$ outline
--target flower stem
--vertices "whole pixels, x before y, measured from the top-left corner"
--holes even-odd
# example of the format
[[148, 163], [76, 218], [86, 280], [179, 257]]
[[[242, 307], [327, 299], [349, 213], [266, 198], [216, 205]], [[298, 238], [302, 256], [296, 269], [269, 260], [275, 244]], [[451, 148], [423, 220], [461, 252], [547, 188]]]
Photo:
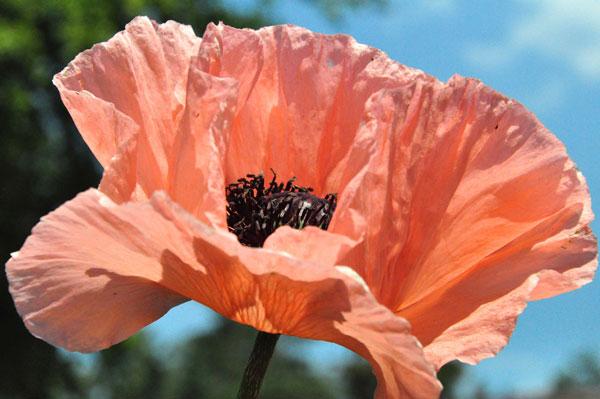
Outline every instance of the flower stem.
[[255, 341], [253, 349], [244, 372], [238, 393], [237, 399], [257, 399], [260, 391], [261, 385], [280, 334], [272, 334], [259, 331]]

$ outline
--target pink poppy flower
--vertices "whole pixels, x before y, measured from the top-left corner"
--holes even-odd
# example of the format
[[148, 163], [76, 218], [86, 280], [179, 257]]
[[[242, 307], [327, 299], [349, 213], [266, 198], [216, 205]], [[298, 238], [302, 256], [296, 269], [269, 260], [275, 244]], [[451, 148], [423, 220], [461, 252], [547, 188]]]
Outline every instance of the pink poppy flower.
[[[593, 218], [586, 181], [568, 157], [562, 144], [523, 106], [474, 80], [455, 76], [446, 83], [390, 60], [385, 54], [342, 35], [322, 35], [294, 26], [272, 26], [255, 31], [210, 24], [201, 40], [189, 27], [171, 21], [160, 25], [138, 17], [110, 40], [82, 53], [53, 79], [82, 136], [105, 170], [99, 188], [86, 191], [43, 218], [6, 266], [11, 292], [20, 315], [31, 333], [59, 347], [84, 352], [101, 350], [123, 340], [185, 300], [197, 300], [230, 319], [263, 331], [339, 343], [369, 360], [378, 379], [377, 398], [435, 398], [440, 393], [434, 370], [454, 358], [471, 364], [497, 353], [506, 343], [526, 303], [572, 290], [592, 280], [596, 265], [596, 242], [588, 225]], [[261, 191], [247, 188], [261, 182], [255, 175], [228, 187], [251, 172], [255, 174], [272, 169], [285, 179], [298, 178], [280, 193], [248, 199]], [[290, 203], [302, 230], [284, 227]], [[299, 191], [294, 184], [313, 187], [314, 193]]]

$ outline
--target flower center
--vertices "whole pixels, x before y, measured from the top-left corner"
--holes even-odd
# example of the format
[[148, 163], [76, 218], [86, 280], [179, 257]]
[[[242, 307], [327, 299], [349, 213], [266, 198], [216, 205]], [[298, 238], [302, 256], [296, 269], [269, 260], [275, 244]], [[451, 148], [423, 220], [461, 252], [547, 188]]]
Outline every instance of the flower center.
[[275, 171], [273, 174], [273, 178], [266, 188], [263, 175], [257, 175], [249, 174], [226, 187], [227, 211], [227, 222], [230, 231], [236, 234], [241, 244], [253, 247], [262, 247], [267, 237], [279, 227], [285, 225], [298, 229], [311, 225], [327, 230], [336, 207], [337, 194], [327, 194], [323, 199], [312, 194], [313, 188], [294, 185], [295, 177], [284, 183], [277, 183]]

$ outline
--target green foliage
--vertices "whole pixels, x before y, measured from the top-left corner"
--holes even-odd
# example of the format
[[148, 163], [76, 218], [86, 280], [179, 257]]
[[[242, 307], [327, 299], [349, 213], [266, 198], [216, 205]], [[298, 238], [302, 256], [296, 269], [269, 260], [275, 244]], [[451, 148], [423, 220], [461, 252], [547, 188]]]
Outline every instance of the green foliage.
[[438, 373], [438, 378], [444, 387], [441, 397], [443, 399], [454, 399], [458, 398], [458, 397], [455, 391], [456, 387], [456, 383], [461, 377], [463, 372], [463, 368], [459, 362], [452, 362], [443, 366]]
[[375, 390], [377, 382], [369, 364], [361, 358], [355, 357], [357, 358], [346, 366], [343, 373], [343, 379], [346, 383], [349, 399], [372, 399]]
[[[207, 399], [234, 398], [257, 333], [253, 329], [230, 322], [224, 322], [213, 333], [195, 338], [177, 348], [176, 353], [181, 354], [170, 374], [164, 397], [179, 399], [189, 399], [200, 398]], [[261, 390], [261, 399], [270, 399], [287, 398], [291, 399], [314, 398], [332, 399], [337, 397], [331, 391], [327, 380], [312, 374], [305, 364], [289, 356], [280, 342], [270, 365]]]
[[[211, 399], [234, 398], [256, 334], [256, 330], [224, 320], [209, 334], [194, 337], [165, 352], [150, 343], [142, 332], [124, 342], [94, 355], [87, 355], [80, 363], [87, 363], [92, 367], [80, 367], [76, 379], [81, 397], [96, 399], [162, 399]], [[271, 363], [261, 391], [261, 399], [277, 399], [281, 398], [298, 399], [311, 398], [330, 399], [339, 398], [332, 389], [329, 379], [313, 374], [306, 364], [291, 357], [280, 343]]]
[[153, 351], [154, 349], [143, 334], [138, 334], [126, 341], [107, 350], [99, 352], [95, 366], [90, 376], [80, 375], [80, 379], [84, 384], [89, 393], [85, 397], [91, 397], [95, 394], [105, 399], [135, 398], [154, 399], [165, 398], [161, 394], [160, 388], [164, 372], [164, 362], [157, 358]]
[[550, 398], [575, 397], [581, 398], [588, 397], [592, 397], [586, 395], [598, 395], [594, 397], [600, 397], [600, 361], [597, 356], [591, 353], [582, 353], [575, 358], [568, 368], [560, 372], [555, 380], [553, 392]]

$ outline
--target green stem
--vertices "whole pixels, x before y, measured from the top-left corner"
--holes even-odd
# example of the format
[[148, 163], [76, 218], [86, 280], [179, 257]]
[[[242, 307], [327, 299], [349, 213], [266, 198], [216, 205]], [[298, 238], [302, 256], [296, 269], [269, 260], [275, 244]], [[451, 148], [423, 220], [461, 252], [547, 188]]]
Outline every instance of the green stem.
[[271, 358], [274, 352], [280, 334], [272, 334], [263, 332], [259, 332], [256, 338], [253, 349], [244, 372], [238, 393], [237, 399], [257, 399], [259, 394], [260, 388]]

